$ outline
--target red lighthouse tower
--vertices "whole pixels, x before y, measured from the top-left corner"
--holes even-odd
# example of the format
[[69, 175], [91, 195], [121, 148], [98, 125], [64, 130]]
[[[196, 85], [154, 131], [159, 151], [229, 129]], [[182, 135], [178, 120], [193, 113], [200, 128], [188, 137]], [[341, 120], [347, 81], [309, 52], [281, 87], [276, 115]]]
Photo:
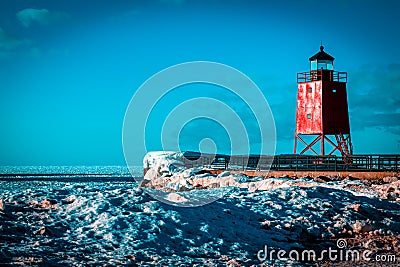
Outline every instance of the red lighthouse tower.
[[[346, 89], [347, 77], [347, 72], [339, 72], [334, 70], [333, 65], [334, 57], [326, 53], [322, 44], [319, 52], [313, 56], [309, 58], [310, 64], [310, 71], [297, 73], [298, 94], [297, 99], [296, 124], [294, 147], [294, 152], [296, 155], [298, 142], [302, 143], [305, 147], [300, 151], [300, 155], [310, 151], [316, 155], [332, 155], [336, 150], [343, 156], [347, 156], [352, 154], [352, 146], [351, 142]], [[320, 153], [317, 152], [314, 146], [319, 145]], [[325, 154], [325, 149], [329, 146], [332, 149]]]

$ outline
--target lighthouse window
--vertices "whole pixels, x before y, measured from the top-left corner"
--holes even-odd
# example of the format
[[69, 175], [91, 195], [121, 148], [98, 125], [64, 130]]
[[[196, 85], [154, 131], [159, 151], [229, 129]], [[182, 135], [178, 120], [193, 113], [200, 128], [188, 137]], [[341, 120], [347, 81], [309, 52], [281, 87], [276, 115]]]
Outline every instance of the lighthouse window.
[[308, 89], [309, 94], [310, 93], [312, 92], [312, 88], [310, 86]]
[[336, 89], [332, 89], [332, 92], [335, 93], [337, 92]]
[[311, 114], [307, 114], [307, 119], [311, 119]]

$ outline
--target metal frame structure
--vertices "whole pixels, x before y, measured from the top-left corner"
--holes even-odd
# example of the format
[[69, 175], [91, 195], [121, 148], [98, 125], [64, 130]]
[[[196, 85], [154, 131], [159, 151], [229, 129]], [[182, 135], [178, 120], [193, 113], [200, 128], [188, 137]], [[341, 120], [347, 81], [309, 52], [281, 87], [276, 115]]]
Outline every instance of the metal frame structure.
[[[348, 156], [353, 154], [353, 150], [352, 145], [351, 138], [350, 134], [341, 134], [341, 133], [333, 135], [326, 135], [322, 133], [317, 135], [316, 136], [311, 143], [307, 143], [301, 136], [304, 134], [297, 134], [296, 132], [295, 136], [294, 149], [295, 154], [297, 150], [297, 141], [299, 141], [306, 146], [300, 153], [301, 156], [310, 150], [315, 156], [321, 155], [325, 155], [329, 156], [333, 154], [335, 151], [339, 151], [342, 156]], [[325, 152], [325, 140], [334, 148], [327, 154]], [[312, 147], [318, 143], [320, 143], [320, 154], [317, 153]], [[334, 136], [336, 143], [331, 140], [328, 136]]]

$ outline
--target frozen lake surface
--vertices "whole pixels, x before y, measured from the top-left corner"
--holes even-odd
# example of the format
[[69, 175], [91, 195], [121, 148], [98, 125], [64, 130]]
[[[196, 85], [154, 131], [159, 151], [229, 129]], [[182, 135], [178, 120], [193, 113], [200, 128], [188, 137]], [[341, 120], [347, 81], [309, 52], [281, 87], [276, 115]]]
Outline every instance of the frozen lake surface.
[[[399, 189], [399, 178], [393, 177], [375, 183], [349, 179], [342, 181], [305, 178], [293, 180], [288, 178], [271, 178], [264, 180], [260, 178], [233, 177], [242, 186], [227, 186], [224, 196], [209, 204], [197, 207], [177, 207], [156, 200], [139, 187], [125, 167], [2, 167], [0, 181], [0, 262], [5, 265], [19, 264], [68, 266], [91, 265], [116, 265], [127, 264], [149, 266], [258, 266], [262, 263], [280, 265], [316, 266], [314, 259], [308, 263], [286, 260], [263, 260], [256, 256], [264, 248], [288, 251], [310, 249], [320, 251], [329, 247], [337, 248], [336, 241], [340, 238], [347, 240], [347, 245], [359, 250], [370, 249], [375, 254], [399, 253], [400, 215], [400, 203], [395, 194]], [[205, 197], [221, 193], [219, 188], [204, 189], [173, 193], [190, 198], [191, 194]], [[252, 184], [264, 181], [264, 188], [253, 189]], [[5, 175], [7, 173], [25, 173], [25, 176]], [[137, 176], [142, 175], [142, 168], [137, 167]]]

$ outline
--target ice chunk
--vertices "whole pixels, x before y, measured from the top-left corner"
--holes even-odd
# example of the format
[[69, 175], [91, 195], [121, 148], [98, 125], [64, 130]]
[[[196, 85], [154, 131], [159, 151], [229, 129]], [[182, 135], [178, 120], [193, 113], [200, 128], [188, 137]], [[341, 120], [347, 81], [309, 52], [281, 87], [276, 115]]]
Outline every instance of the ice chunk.
[[168, 200], [172, 202], [187, 202], [188, 200], [184, 197], [176, 193], [171, 193], [169, 194], [168, 195], [167, 200]]
[[143, 167], [146, 175], [149, 170], [154, 169], [150, 177], [148, 174], [147, 179], [150, 180], [156, 177], [164, 175], [169, 175], [182, 169], [183, 165], [183, 161], [182, 160], [183, 154], [179, 152], [165, 151], [156, 151], [152, 152], [148, 152], [145, 156], [143, 160]]

